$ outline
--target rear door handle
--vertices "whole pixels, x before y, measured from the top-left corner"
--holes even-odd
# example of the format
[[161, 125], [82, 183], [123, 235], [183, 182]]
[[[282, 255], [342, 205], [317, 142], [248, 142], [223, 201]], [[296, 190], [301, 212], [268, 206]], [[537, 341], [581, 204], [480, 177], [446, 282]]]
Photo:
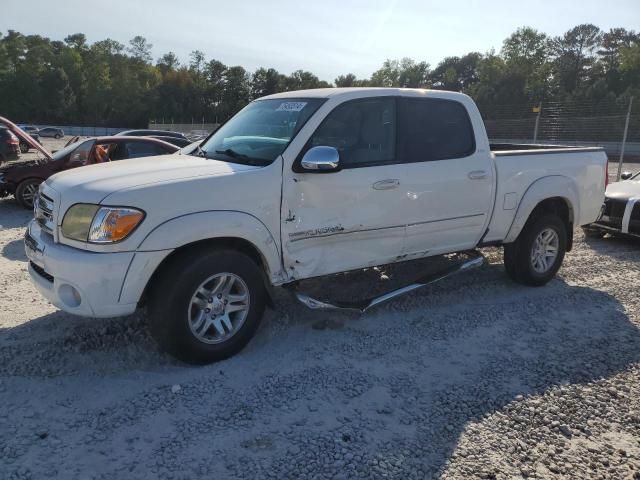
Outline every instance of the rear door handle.
[[487, 172], [482, 170], [478, 170], [476, 171], [472, 171], [468, 173], [468, 178], [473, 180], [477, 180], [484, 179], [487, 177]]
[[387, 179], [379, 181], [378, 181], [373, 184], [373, 189], [378, 190], [388, 190], [396, 188], [400, 185], [400, 183], [398, 179]]

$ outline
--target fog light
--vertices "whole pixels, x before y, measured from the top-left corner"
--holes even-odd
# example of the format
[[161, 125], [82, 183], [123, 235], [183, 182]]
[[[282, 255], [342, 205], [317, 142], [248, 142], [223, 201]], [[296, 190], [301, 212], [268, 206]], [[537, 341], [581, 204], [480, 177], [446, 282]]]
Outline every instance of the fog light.
[[72, 286], [68, 284], [64, 284], [59, 287], [58, 292], [60, 299], [69, 307], [73, 308], [78, 307], [81, 303], [81, 298], [80, 294], [78, 290]]

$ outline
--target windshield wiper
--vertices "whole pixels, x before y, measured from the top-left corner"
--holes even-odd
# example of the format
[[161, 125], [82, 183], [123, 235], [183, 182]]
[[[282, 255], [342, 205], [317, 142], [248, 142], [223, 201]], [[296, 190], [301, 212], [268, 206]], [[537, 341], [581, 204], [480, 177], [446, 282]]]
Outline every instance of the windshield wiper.
[[230, 148], [222, 150], [215, 150], [215, 153], [219, 154], [223, 154], [234, 159], [239, 161], [239, 163], [242, 163], [255, 166], [264, 166], [268, 163], [265, 159], [253, 158], [248, 156], [240, 153]]

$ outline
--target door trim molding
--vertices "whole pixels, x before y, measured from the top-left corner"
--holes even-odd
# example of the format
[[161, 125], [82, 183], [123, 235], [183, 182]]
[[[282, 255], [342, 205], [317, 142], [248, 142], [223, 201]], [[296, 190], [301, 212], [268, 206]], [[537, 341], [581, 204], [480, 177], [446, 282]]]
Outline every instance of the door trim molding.
[[474, 214], [417, 222], [406, 224], [401, 224], [383, 227], [368, 228], [353, 230], [346, 230], [341, 226], [325, 227], [299, 232], [295, 232], [289, 233], [289, 240], [291, 243], [303, 240], [330, 237], [330, 236], [345, 235], [365, 232], [385, 230], [410, 227], [415, 226], [433, 223], [462, 219], [484, 216], [486, 213], [477, 213], [479, 214]]

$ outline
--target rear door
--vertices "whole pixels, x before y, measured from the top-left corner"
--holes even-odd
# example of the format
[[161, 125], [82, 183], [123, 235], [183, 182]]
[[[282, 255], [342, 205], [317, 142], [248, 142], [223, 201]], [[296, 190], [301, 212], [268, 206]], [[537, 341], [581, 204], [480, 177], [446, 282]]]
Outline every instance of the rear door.
[[462, 250], [474, 247], [482, 236], [487, 225], [492, 205], [494, 180], [490, 152], [477, 148], [474, 131], [466, 107], [458, 101], [438, 98], [401, 97], [398, 101], [398, 155], [405, 167], [402, 181], [406, 191], [402, 217], [407, 223], [404, 253], [414, 257]]

